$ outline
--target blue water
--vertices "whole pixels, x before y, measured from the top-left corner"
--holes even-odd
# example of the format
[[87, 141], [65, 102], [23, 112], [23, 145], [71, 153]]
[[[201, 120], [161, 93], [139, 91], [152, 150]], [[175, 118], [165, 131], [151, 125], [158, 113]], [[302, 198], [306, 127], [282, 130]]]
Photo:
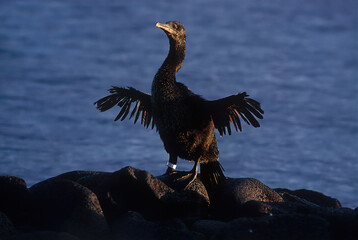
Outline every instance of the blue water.
[[[229, 177], [255, 177], [271, 187], [300, 188], [312, 189], [337, 198], [347, 207], [357, 207], [358, 201], [358, 1], [348, 1], [206, 1], [8, 1], [0, 0], [0, 174], [23, 177], [29, 185], [67, 171], [78, 170], [114, 171], [128, 165], [147, 170], [156, 175], [163, 174], [168, 156], [157, 133], [131, 121], [113, 122], [117, 109], [100, 114], [91, 103], [105, 95], [110, 85], [131, 86], [150, 93], [151, 80], [166, 56], [168, 49], [168, 41], [164, 33], [155, 27], [156, 21], [180, 20], [187, 28], [187, 57], [177, 77], [195, 92], [211, 100], [245, 91], [261, 102], [266, 114], [261, 128], [255, 129], [245, 125], [242, 133], [219, 138], [220, 159]], [[179, 169], [191, 169], [192, 163], [179, 161]]]

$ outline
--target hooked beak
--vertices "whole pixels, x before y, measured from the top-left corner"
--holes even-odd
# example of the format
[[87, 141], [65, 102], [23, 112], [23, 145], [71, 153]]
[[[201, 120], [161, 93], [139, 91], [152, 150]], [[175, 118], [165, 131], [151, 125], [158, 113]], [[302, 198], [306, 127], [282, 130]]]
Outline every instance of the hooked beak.
[[162, 24], [158, 22], [157, 22], [155, 26], [162, 29], [163, 30], [169, 33], [173, 33], [174, 32], [172, 28], [168, 25], [166, 24]]

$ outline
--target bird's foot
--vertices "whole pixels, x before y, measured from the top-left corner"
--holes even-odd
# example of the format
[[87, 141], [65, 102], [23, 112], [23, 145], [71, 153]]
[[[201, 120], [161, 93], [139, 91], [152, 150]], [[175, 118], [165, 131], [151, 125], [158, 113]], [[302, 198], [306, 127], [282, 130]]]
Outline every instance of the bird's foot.
[[178, 182], [185, 181], [190, 178], [193, 174], [191, 171], [176, 171], [180, 177], [179, 177], [175, 180]]
[[185, 185], [184, 190], [187, 190], [189, 187], [195, 180], [197, 176], [196, 172], [194, 171], [189, 171], [187, 172], [183, 171], [184, 175], [179, 178], [178, 178], [174, 181], [179, 182], [187, 181], [189, 182]]
[[185, 185], [184, 190], [187, 190], [191, 184], [195, 181], [196, 177], [197, 176], [192, 176], [190, 179], [190, 180], [186, 186]]
[[181, 186], [180, 189], [187, 190], [189, 187], [195, 180], [197, 176], [197, 173], [196, 168], [194, 168], [190, 171], [177, 171], [170, 167], [169, 166], [164, 174], [165, 175], [171, 178], [173, 182]]

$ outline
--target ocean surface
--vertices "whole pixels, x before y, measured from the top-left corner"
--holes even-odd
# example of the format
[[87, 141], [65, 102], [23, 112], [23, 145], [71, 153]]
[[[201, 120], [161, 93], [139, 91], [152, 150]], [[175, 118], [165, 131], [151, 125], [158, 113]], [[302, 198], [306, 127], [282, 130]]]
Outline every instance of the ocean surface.
[[[114, 122], [118, 107], [102, 114], [94, 108], [93, 102], [107, 94], [106, 90], [113, 85], [130, 86], [149, 93], [152, 79], [168, 52], [168, 40], [163, 31], [155, 27], [155, 23], [176, 20], [183, 22], [187, 32], [187, 57], [176, 79], [205, 98], [212, 100], [245, 91], [262, 104], [265, 113], [260, 129], [245, 125], [242, 132], [219, 138], [220, 160], [229, 177], [255, 177], [272, 188], [311, 189], [339, 199], [345, 207], [356, 208], [358, 202], [358, 1], [299, 1], [235, 1], [66, 1], [0, 0], [0, 175], [14, 175], [25, 179], [29, 186], [44, 179], [72, 170], [115, 171], [128, 165], [149, 171], [154, 175], [162, 174], [166, 170], [167, 154], [157, 133], [129, 120]], [[178, 169], [190, 170], [193, 164], [179, 159]]]

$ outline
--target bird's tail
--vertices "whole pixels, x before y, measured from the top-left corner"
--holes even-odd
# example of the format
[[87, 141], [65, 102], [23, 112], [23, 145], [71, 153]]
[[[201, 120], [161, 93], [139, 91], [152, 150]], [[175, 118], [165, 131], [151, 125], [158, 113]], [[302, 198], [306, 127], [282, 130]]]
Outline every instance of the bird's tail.
[[212, 161], [214, 162], [201, 163], [200, 166], [200, 178], [203, 183], [209, 192], [212, 188], [219, 184], [226, 179], [226, 178], [223, 172], [224, 170], [219, 161]]

